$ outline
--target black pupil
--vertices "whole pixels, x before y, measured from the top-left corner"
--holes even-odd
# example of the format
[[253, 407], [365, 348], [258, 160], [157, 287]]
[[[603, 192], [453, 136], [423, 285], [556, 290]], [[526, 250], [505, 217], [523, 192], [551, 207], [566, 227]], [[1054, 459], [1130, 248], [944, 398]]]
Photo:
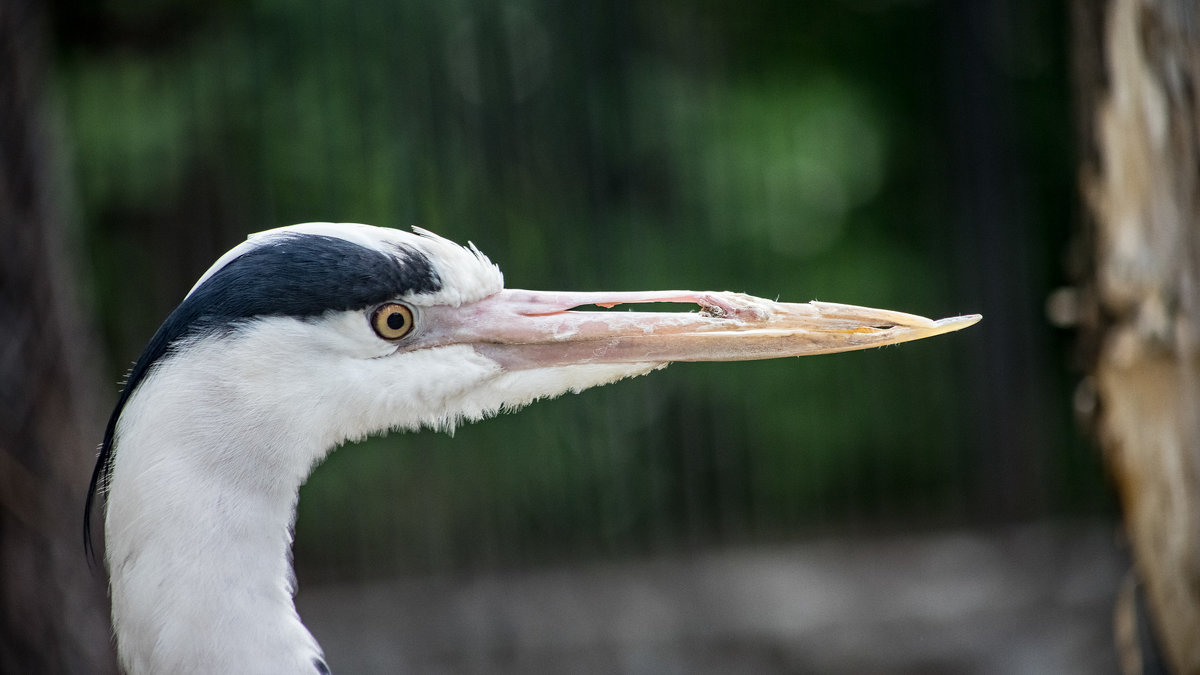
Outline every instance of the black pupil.
[[386, 321], [388, 327], [393, 330], [400, 330], [406, 325], [406, 317], [400, 311], [395, 311], [388, 315]]

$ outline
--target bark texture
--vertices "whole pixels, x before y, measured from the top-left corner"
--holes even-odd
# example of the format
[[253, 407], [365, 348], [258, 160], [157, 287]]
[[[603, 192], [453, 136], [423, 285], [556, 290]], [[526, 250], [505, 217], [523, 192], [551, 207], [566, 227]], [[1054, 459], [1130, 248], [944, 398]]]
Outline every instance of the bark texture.
[[[1095, 428], [1123, 504], [1124, 524], [1155, 635], [1173, 672], [1200, 673], [1200, 115], [1195, 97], [1200, 90], [1200, 5], [1193, 0], [1077, 0], [1074, 7], [1075, 59], [1083, 153], [1081, 185], [1087, 210], [1086, 244], [1081, 257], [1087, 260], [1082, 299], [1083, 338], [1091, 353], [1091, 374], [1080, 402], [1095, 411]], [[1127, 668], [1141, 671], [1149, 661], [1125, 650]]]
[[90, 348], [95, 333], [75, 302], [59, 204], [63, 189], [55, 184], [46, 100], [49, 70], [45, 58], [45, 7], [39, 1], [0, 1], [0, 429], [0, 673], [102, 673], [115, 671], [109, 635], [103, 573], [87, 567], [81, 542], [81, 506], [94, 456], [98, 383]]

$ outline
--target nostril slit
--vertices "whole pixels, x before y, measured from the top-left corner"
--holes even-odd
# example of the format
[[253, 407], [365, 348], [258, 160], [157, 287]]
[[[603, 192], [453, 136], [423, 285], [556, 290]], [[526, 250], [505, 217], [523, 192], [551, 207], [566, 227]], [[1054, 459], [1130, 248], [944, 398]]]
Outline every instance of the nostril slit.
[[[608, 303], [581, 305], [570, 308], [570, 312], [623, 312], [634, 313], [691, 312], [696, 310], [696, 305], [689, 303], [663, 302], [645, 303]], [[717, 307], [705, 307], [701, 311], [719, 317], [724, 317], [724, 311]]]

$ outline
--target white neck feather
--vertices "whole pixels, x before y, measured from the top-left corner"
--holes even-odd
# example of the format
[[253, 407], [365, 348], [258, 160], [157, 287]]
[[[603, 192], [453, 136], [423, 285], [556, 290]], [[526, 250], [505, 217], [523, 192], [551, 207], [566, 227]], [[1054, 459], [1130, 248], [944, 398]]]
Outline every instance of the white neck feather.
[[258, 405], [251, 390], [219, 374], [238, 373], [229, 353], [192, 360], [169, 360], [141, 383], [124, 410], [117, 429], [118, 453], [108, 497], [106, 536], [115, 632], [122, 664], [129, 673], [314, 673], [322, 651], [297, 617], [293, 602], [294, 580], [290, 561], [291, 535], [298, 489], [313, 465], [328, 449], [319, 439], [274, 423], [270, 409]]

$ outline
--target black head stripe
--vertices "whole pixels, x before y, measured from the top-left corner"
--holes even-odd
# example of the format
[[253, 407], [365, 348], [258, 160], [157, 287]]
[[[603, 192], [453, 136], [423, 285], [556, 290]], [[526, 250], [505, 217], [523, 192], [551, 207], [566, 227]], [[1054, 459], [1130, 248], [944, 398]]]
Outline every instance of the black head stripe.
[[188, 324], [225, 324], [243, 319], [265, 316], [313, 317], [329, 312], [364, 308], [402, 295], [436, 292], [442, 285], [428, 258], [416, 250], [398, 246], [396, 257], [334, 237], [318, 235], [288, 234], [243, 254], [215, 273], [176, 310]]
[[86, 501], [84, 533], [89, 552], [91, 511], [99, 485], [106, 484], [111, 472], [115, 425], [129, 397], [151, 368], [183, 340], [226, 331], [256, 318], [272, 316], [315, 317], [329, 312], [362, 309], [400, 296], [437, 292], [443, 285], [430, 260], [422, 252], [397, 244], [395, 256], [336, 237], [296, 233], [277, 236], [229, 262], [198, 287], [168, 316], [132, 369], [108, 423]]

